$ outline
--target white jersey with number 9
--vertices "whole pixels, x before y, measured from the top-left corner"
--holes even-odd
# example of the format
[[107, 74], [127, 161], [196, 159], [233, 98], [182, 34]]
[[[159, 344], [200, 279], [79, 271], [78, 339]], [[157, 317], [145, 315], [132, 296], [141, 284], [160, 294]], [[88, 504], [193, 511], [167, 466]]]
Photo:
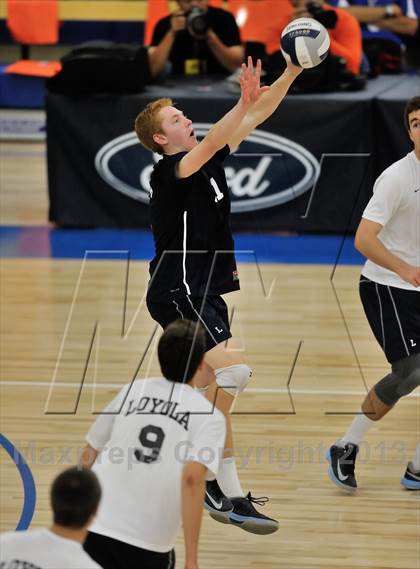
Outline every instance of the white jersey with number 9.
[[162, 377], [135, 381], [131, 387], [125, 386], [94, 423], [86, 437], [89, 444], [100, 452], [93, 468], [102, 485], [103, 495], [96, 520], [89, 530], [144, 549], [160, 552], [170, 551], [174, 545], [181, 519], [181, 483], [183, 467], [187, 461], [198, 461], [208, 468], [208, 479], [212, 479], [217, 474], [223, 451], [226, 427], [223, 415], [208, 402], [203, 396], [188, 385], [170, 382]]

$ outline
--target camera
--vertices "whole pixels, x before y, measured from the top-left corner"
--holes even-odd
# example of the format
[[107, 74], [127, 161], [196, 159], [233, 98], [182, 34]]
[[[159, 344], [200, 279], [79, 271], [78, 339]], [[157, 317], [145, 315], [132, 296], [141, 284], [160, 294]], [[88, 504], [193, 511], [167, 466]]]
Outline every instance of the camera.
[[194, 7], [185, 14], [187, 22], [188, 28], [191, 29], [194, 34], [198, 36], [204, 36], [209, 28], [209, 23], [206, 11], [201, 9], [202, 8]]
[[337, 21], [337, 13], [333, 10], [326, 10], [322, 8], [322, 5], [317, 2], [309, 2], [306, 6], [307, 11], [311, 14], [311, 16], [324, 26], [325, 28], [330, 29], [335, 28]]

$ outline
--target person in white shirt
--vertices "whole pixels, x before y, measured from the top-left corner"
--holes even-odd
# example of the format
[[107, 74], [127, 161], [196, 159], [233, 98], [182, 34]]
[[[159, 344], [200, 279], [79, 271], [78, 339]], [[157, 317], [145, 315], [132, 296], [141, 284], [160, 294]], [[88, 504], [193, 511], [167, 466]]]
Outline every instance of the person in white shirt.
[[[370, 326], [391, 365], [391, 371], [372, 388], [363, 402], [360, 413], [356, 416], [343, 438], [329, 449], [326, 457], [330, 463], [328, 472], [332, 481], [345, 490], [356, 491], [355, 463], [359, 445], [367, 431], [388, 413], [401, 397], [407, 395], [420, 385], [420, 96], [416, 96], [407, 103], [404, 115], [406, 128], [415, 149], [385, 170], [376, 181], [373, 195], [366, 208], [356, 234], [355, 247], [367, 257], [360, 279], [360, 296]], [[420, 444], [418, 444], [413, 459], [408, 464], [400, 483], [408, 489], [420, 491]]]
[[86, 538], [89, 525], [95, 515], [101, 496], [101, 489], [96, 475], [89, 470], [75, 467], [66, 470], [57, 476], [53, 483], [50, 495], [54, 521], [51, 529], [41, 528], [20, 532], [7, 532], [0, 535], [0, 569], [100, 569], [100, 565], [93, 561], [83, 549], [82, 545]]
[[199, 323], [179, 319], [167, 326], [159, 341], [158, 355], [163, 377], [138, 380], [124, 387], [98, 418], [87, 434], [87, 445], [80, 462], [85, 466], [93, 466], [103, 488], [103, 497], [95, 522], [91, 527], [85, 546], [86, 551], [106, 569], [132, 569], [136, 567], [169, 569], [175, 566], [174, 545], [182, 517], [184, 534], [186, 569], [197, 569], [198, 544], [205, 490], [205, 480], [214, 479], [218, 472], [225, 442], [226, 428], [224, 415], [200, 393], [192, 388], [195, 382], [205, 385], [215, 380], [214, 372], [204, 361], [206, 342], [204, 331]]

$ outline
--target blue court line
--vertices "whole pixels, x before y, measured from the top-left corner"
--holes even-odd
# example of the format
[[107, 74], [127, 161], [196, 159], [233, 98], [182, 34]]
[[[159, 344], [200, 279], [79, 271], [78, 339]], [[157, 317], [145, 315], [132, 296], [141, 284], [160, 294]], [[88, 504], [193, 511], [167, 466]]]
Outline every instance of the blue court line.
[[[131, 260], [150, 260], [154, 255], [152, 235], [150, 231], [129, 229], [55, 229], [47, 227], [30, 227], [2, 226], [0, 230], [0, 258], [43, 258], [66, 259], [83, 259], [87, 250], [89, 259], [104, 258], [104, 251], [115, 251], [106, 255], [106, 259], [126, 259], [129, 254]], [[259, 262], [276, 263], [313, 264], [335, 264], [337, 260], [340, 265], [361, 265], [365, 259], [354, 249], [353, 238], [334, 235], [294, 235], [290, 236], [267, 234], [238, 233], [234, 236], [238, 262], [255, 262], [255, 257]]]
[[21, 477], [24, 491], [24, 501], [20, 519], [16, 527], [16, 531], [26, 530], [30, 525], [35, 510], [36, 498], [36, 489], [34, 480], [31, 471], [24, 458], [16, 448], [4, 435], [0, 433], [0, 443], [15, 463]]

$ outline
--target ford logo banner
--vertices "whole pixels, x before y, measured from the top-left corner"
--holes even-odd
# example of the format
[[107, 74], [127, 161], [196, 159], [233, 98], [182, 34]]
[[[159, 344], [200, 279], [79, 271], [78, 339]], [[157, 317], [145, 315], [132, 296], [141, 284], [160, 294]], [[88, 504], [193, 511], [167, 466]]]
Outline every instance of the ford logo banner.
[[[263, 130], [255, 130], [225, 161], [226, 178], [231, 192], [232, 213], [240, 213], [273, 207], [291, 201], [311, 189], [318, 178], [320, 170], [319, 162], [308, 150], [291, 140]], [[102, 147], [95, 156], [95, 167], [97, 172], [108, 185], [125, 195], [143, 203], [148, 203], [150, 188], [149, 182], [154, 163], [161, 159], [160, 155], [150, 153], [141, 146], [134, 131], [113, 139]], [[198, 137], [204, 137], [213, 125], [208, 123], [194, 123], [194, 129]]]

